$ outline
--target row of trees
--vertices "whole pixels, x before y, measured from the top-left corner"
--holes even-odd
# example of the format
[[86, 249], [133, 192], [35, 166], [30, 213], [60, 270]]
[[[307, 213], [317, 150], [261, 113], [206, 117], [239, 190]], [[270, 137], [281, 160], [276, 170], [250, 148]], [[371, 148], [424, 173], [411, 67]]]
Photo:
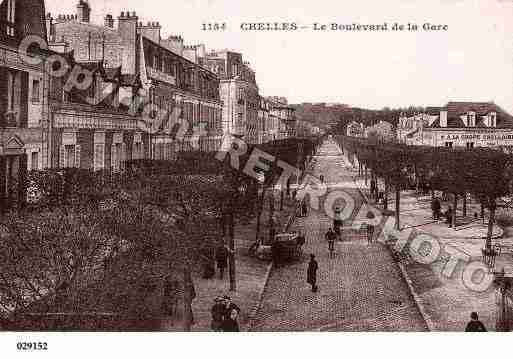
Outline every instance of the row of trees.
[[[259, 182], [229, 165], [229, 155], [224, 163], [217, 160], [214, 153], [185, 153], [179, 155], [177, 161], [133, 161], [125, 164], [126, 171], [121, 174], [95, 173], [74, 169], [53, 170], [29, 173], [27, 184], [36, 200], [21, 211], [5, 214], [0, 221], [0, 235], [2, 242], [0, 249], [0, 305], [4, 313], [20, 313], [30, 311], [42, 311], [65, 312], [70, 309], [98, 311], [99, 303], [91, 303], [91, 308], [85, 308], [84, 292], [99, 282], [106, 283], [93, 297], [114, 301], [120, 295], [115, 289], [121, 279], [128, 285], [147, 285], [148, 270], [158, 265], [165, 268], [179, 285], [182, 324], [187, 331], [192, 324], [192, 302], [194, 298], [194, 285], [191, 274], [205, 259], [201, 254], [211, 250], [227, 237], [232, 254], [229, 259], [231, 289], [236, 291], [234, 245], [234, 229], [236, 221], [248, 221], [263, 205], [263, 197], [259, 195]], [[265, 151], [292, 165], [305, 163], [312, 154], [317, 141], [292, 139], [259, 146]], [[135, 304], [123, 309], [128, 316], [153, 315], [144, 304], [148, 298], [124, 299]], [[274, 164], [266, 174], [264, 186], [270, 187], [282, 173]], [[252, 147], [240, 159], [242, 169], [251, 154]], [[123, 306], [119, 305], [112, 308], [114, 312]]]
[[[360, 172], [367, 176], [367, 170], [371, 171], [370, 176], [381, 178], [385, 184], [385, 197], [389, 191], [394, 191], [396, 198], [396, 225], [399, 230], [400, 192], [415, 184], [434, 190], [444, 191], [454, 195], [453, 209], [456, 211], [458, 197], [463, 198], [463, 207], [465, 212], [467, 194], [471, 194], [490, 212], [488, 232], [485, 250], [491, 251], [491, 239], [497, 203], [497, 199], [512, 193], [511, 183], [513, 164], [511, 156], [495, 150], [486, 148], [477, 148], [471, 150], [421, 146], [409, 146], [401, 144], [375, 143], [366, 139], [338, 136], [336, 139], [339, 144], [352, 159], [356, 159], [359, 164]], [[387, 205], [387, 197], [383, 203]]]

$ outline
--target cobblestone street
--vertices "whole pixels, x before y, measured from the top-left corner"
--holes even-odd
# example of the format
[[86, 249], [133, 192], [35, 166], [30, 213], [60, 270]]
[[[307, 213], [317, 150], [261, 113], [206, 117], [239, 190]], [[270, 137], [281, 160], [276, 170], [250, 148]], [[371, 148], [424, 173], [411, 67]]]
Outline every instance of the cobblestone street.
[[[252, 331], [426, 331], [426, 325], [410, 293], [397, 265], [386, 248], [380, 243], [368, 244], [366, 238], [351, 230], [344, 231], [345, 241], [337, 243], [335, 258], [329, 258], [326, 241], [324, 235], [332, 223], [330, 218], [321, 211], [311, 211], [306, 218], [298, 218], [294, 227], [306, 233], [306, 244], [302, 261], [274, 268], [264, 293], [262, 303], [253, 326]], [[324, 175], [331, 191], [335, 187], [329, 184], [337, 183], [337, 189], [343, 189], [353, 197], [358, 209], [363, 200], [352, 179], [344, 167], [344, 162], [337, 148], [333, 143], [326, 142], [321, 149], [314, 168], [314, 175]], [[319, 265], [318, 277], [319, 293], [312, 293], [306, 281], [306, 272], [310, 253], [315, 254]], [[354, 211], [352, 219], [358, 220]]]

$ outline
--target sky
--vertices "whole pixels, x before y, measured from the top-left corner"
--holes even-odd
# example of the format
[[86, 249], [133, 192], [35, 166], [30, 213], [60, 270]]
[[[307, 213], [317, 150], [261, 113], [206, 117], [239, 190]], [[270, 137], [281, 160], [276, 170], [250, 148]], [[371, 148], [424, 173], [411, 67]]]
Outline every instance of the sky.
[[[404, 106], [442, 106], [448, 101], [493, 101], [513, 114], [513, 0], [315, 0], [119, 0], [89, 0], [92, 10], [92, 21], [102, 24], [105, 13], [111, 13], [116, 19], [122, 10], [136, 11], [141, 22], [156, 21], [162, 23], [162, 35], [182, 35], [186, 44], [205, 44], [208, 49], [231, 49], [242, 53], [255, 71], [261, 95], [287, 97], [290, 103], [309, 102], [335, 102], [373, 109]], [[313, 24], [353, 24], [388, 24], [389, 28], [396, 22], [402, 24], [413, 23], [419, 25], [419, 31], [356, 32], [352, 31], [313, 31]], [[293, 22], [310, 28], [297, 31], [241, 31], [241, 24], [254, 22]], [[76, 1], [46, 0], [47, 12], [69, 14], [74, 14]], [[227, 27], [225, 31], [202, 31], [202, 23], [226, 23]], [[425, 31], [421, 28], [424, 23], [448, 25], [448, 31]]]

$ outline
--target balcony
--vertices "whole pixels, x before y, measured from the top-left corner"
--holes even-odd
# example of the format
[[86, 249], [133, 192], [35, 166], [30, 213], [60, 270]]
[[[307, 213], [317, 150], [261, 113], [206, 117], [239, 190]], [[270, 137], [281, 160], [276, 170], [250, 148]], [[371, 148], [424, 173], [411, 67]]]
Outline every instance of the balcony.
[[148, 76], [156, 80], [158, 80], [176, 86], [177, 84], [176, 77], [170, 75], [156, 69], [152, 67], [147, 67]]
[[18, 127], [18, 119], [19, 117], [17, 112], [13, 111], [6, 111], [0, 118], [0, 128], [11, 128]]

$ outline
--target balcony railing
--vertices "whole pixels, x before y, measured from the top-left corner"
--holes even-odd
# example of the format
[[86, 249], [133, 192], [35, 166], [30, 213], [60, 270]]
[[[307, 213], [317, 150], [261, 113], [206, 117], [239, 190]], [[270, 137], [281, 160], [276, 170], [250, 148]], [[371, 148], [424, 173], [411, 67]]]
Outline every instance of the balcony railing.
[[18, 113], [13, 111], [8, 111], [0, 115], [0, 128], [13, 127], [18, 127]]

